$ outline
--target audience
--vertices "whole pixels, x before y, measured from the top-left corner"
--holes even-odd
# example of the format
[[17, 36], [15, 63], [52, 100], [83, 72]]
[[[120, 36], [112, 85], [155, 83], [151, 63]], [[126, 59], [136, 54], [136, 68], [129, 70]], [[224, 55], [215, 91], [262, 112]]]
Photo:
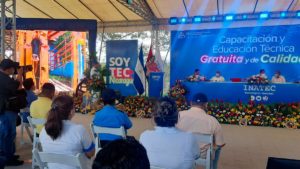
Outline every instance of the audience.
[[[180, 129], [184, 131], [195, 133], [210, 134], [212, 134], [214, 138], [215, 152], [215, 157], [213, 163], [213, 169], [217, 169], [217, 164], [219, 157], [219, 156], [221, 149], [225, 144], [222, 131], [221, 126], [217, 120], [214, 117], [207, 114], [206, 113], [208, 99], [206, 95], [201, 93], [197, 93], [199, 94], [194, 95], [192, 101], [192, 105], [191, 109], [185, 111], [181, 111], [179, 115], [179, 120], [177, 126]], [[201, 145], [200, 150], [201, 148], [201, 157], [204, 158], [206, 157], [206, 151], [208, 147], [207, 145]]]
[[[86, 157], [90, 158], [94, 156], [95, 150], [95, 146], [88, 132], [82, 125], [76, 124], [71, 121], [75, 113], [74, 108], [74, 104], [73, 99], [69, 96], [65, 95], [63, 96], [59, 96], [55, 98], [51, 106], [45, 126], [42, 130], [39, 138], [44, 152], [64, 154], [73, 155], [80, 153], [85, 153]], [[75, 169], [75, 167], [68, 166], [61, 164], [49, 164], [49, 169], [56, 169], [60, 168], [67, 169]], [[91, 168], [88, 165], [87, 168]]]
[[[31, 106], [30, 107], [30, 114], [32, 118], [46, 119], [48, 113], [51, 107], [52, 101], [53, 96], [54, 98], [55, 92], [55, 87], [53, 84], [49, 83], [45, 83], [42, 87], [42, 90], [36, 101], [32, 102]], [[39, 134], [43, 126], [37, 126], [37, 131]]]
[[27, 108], [28, 112], [23, 112], [22, 115], [23, 122], [28, 123], [27, 117], [30, 115], [29, 110], [30, 107], [32, 102], [38, 99], [37, 98], [37, 97], [33, 91], [35, 90], [35, 87], [34, 82], [32, 78], [28, 78], [23, 81], [23, 86], [26, 91], [27, 96], [26, 97], [27, 103], [26, 110]]
[[170, 169], [191, 169], [193, 166], [200, 153], [196, 139], [191, 133], [182, 132], [175, 127], [175, 125], [178, 121], [178, 113], [176, 103], [168, 97], [164, 97], [157, 102], [154, 108], [154, 120], [157, 125], [153, 131], [148, 130], [142, 133], [140, 137], [140, 141], [147, 151], [151, 166], [155, 166]]
[[130, 140], [124, 140], [120, 139], [122, 140], [117, 140], [113, 141], [107, 145], [102, 149], [98, 153], [95, 159], [93, 164], [92, 169], [150, 169], [150, 166], [146, 151], [144, 147], [137, 141], [132, 139]]
[[[103, 101], [105, 106], [95, 114], [95, 116], [93, 120], [93, 124], [96, 126], [118, 128], [122, 126], [126, 129], [128, 129], [132, 127], [132, 123], [126, 114], [118, 110], [114, 107], [116, 99], [116, 94], [114, 90], [110, 89], [104, 89], [102, 92], [101, 97]], [[100, 141], [101, 147], [103, 147], [110, 142], [117, 139], [121, 139], [121, 137], [119, 136], [108, 134], [100, 134], [99, 137], [100, 137]]]

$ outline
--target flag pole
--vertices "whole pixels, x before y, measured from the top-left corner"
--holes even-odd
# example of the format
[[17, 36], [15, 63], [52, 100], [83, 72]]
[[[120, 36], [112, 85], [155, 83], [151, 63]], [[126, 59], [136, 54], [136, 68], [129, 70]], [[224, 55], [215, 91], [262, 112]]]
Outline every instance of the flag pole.
[[167, 57], [170, 51], [170, 45], [169, 47], [164, 60], [164, 66], [166, 63]]
[[[147, 73], [148, 72], [144, 71], [145, 77], [145, 98], [147, 95], [148, 88], [147, 81]], [[146, 68], [147, 61], [148, 57], [147, 56], [145, 63], [144, 62], [144, 67]], [[152, 40], [151, 38], [151, 42], [152, 44]], [[151, 44], [150, 47], [151, 49]], [[143, 69], [146, 70], [147, 70], [147, 69]], [[150, 51], [150, 50], [149, 49], [149, 51]], [[148, 54], [149, 56], [149, 53]]]
[[[145, 78], [144, 77], [145, 84], [145, 88], [144, 95], [146, 98], [147, 86], [147, 81], [146, 77], [146, 73], [144, 70], [144, 74]], [[146, 65], [143, 57], [143, 64], [144, 66], [143, 68], [145, 71], [145, 67]], [[141, 47], [142, 53], [143, 51], [143, 43], [142, 41]], [[143, 56], [144, 58], [144, 55]]]

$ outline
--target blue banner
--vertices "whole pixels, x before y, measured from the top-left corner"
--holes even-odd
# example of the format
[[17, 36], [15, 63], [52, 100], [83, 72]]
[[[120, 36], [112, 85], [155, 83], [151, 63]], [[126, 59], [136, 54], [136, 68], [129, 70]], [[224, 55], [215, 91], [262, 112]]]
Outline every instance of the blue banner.
[[128, 96], [137, 94], [136, 90], [133, 84], [134, 71], [136, 64], [138, 53], [138, 44], [137, 40], [117, 40], [113, 41], [107, 41], [106, 44], [106, 55], [107, 59], [106, 64], [107, 68], [110, 70], [111, 74], [109, 78], [107, 80], [109, 88], [111, 88], [120, 91], [123, 96]]
[[257, 102], [270, 103], [278, 103], [287, 102], [285, 103], [300, 102], [300, 95], [299, 97], [300, 90], [300, 85], [288, 84], [258, 84], [236, 83], [230, 83], [224, 82], [220, 83], [204, 82], [184, 82], [183, 84], [188, 90], [186, 98], [191, 101], [193, 95], [199, 92], [205, 93], [207, 95], [209, 100], [217, 100], [215, 99], [222, 100], [228, 102], [236, 103], [240, 101], [244, 102], [248, 102], [250, 100]]
[[154, 97], [158, 98], [162, 96], [163, 91], [163, 87], [164, 73], [162, 72], [151, 72], [149, 76], [149, 95], [150, 97]]
[[[188, 80], [193, 81], [194, 71], [198, 69], [199, 81], [219, 81], [228, 83], [223, 88], [216, 97], [221, 98], [225, 93], [229, 93], [235, 90], [241, 90], [238, 95], [233, 95], [228, 101], [238, 100], [236, 98], [243, 98], [244, 101], [249, 98], [255, 98], [254, 101], [275, 102], [287, 102], [291, 100], [300, 101], [300, 96], [294, 96], [290, 100], [285, 97], [281, 97], [285, 92], [289, 93], [291, 88], [280, 87], [280, 91], [274, 91], [268, 92], [263, 88], [257, 88], [249, 86], [250, 92], [245, 92], [243, 87], [234, 89], [230, 84], [240, 83], [247, 84], [250, 82], [255, 83], [258, 81], [251, 81], [251, 79], [259, 77], [264, 79], [263, 83], [272, 84], [279, 83], [299, 86], [300, 76], [300, 46], [299, 42], [300, 36], [300, 25], [291, 25], [287, 26], [273, 26], [263, 27], [237, 28], [202, 30], [184, 31], [171, 31], [171, 85], [175, 84], [175, 80]], [[191, 91], [200, 91], [193, 85], [189, 85]], [[206, 85], [207, 90], [214, 90], [210, 85]], [[259, 98], [266, 98], [264, 100]]]

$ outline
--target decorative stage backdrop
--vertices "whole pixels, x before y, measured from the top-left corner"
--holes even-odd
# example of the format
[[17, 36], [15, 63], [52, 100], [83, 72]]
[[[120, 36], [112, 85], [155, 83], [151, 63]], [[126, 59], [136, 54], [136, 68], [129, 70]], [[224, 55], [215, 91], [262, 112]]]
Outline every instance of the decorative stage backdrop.
[[[264, 27], [242, 28], [215, 29], [207, 30], [181, 31], [171, 31], [171, 85], [174, 85], [176, 80], [183, 80], [189, 92], [187, 96], [189, 100], [193, 94], [197, 92], [203, 92], [207, 94], [210, 99], [221, 99], [228, 102], [236, 102], [240, 100], [244, 102], [251, 100], [258, 102], [268, 103], [281, 102], [300, 102], [300, 41], [300, 25], [292, 25], [288, 26], [272, 26]], [[259, 74], [260, 69], [265, 69], [268, 81], [267, 84], [248, 83], [249, 77]], [[185, 81], [189, 76], [193, 74], [195, 69], [200, 69], [200, 76], [205, 76], [207, 81], [203, 82], [191, 82]], [[271, 80], [276, 71], [280, 71], [282, 76], [286, 78], [286, 83], [272, 83]], [[225, 82], [211, 82], [209, 81], [216, 73], [216, 71], [220, 71], [221, 75], [225, 78]]]
[[137, 59], [138, 55], [138, 41], [136, 40], [115, 40], [111, 41], [107, 41], [106, 46], [106, 58], [107, 60], [106, 65], [107, 67], [110, 71], [111, 75], [107, 78], [107, 83], [109, 87], [118, 91], [120, 91], [123, 96], [128, 96], [133, 95], [133, 96], [137, 94], [136, 90], [133, 84], [133, 77]]

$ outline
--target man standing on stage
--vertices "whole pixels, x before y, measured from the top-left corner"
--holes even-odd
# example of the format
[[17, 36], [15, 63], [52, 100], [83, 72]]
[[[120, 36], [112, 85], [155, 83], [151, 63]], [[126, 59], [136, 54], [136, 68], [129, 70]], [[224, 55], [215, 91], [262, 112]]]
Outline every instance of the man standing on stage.
[[[214, 117], [207, 114], [206, 113], [207, 106], [208, 102], [208, 99], [206, 95], [202, 93], [197, 93], [199, 94], [194, 95], [192, 101], [192, 105], [191, 109], [179, 112], [179, 119], [177, 125], [178, 128], [184, 131], [195, 133], [208, 134], [212, 134], [213, 136], [215, 155], [213, 163], [213, 169], [217, 169], [217, 164], [219, 157], [221, 149], [221, 148], [225, 146], [222, 129], [220, 123]], [[201, 145], [200, 147], [201, 153], [201, 157], [205, 157], [208, 146], [206, 145]]]

